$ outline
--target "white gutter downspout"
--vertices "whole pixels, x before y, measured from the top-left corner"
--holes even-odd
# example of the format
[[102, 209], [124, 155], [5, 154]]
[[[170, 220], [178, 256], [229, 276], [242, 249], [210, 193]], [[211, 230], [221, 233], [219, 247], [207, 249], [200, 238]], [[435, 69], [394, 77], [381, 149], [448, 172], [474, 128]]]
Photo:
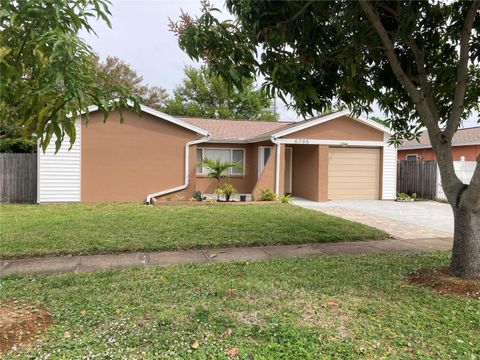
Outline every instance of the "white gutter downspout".
[[280, 141], [279, 141], [273, 136], [271, 136], [271, 140], [276, 146], [276, 157], [275, 176], [275, 194], [280, 197], [279, 191], [280, 163]]
[[185, 148], [185, 165], [184, 169], [185, 173], [184, 180], [184, 184], [180, 186], [147, 195], [146, 202], [150, 206], [153, 198], [170, 193], [179, 191], [183, 190], [187, 188], [189, 183], [189, 150], [191, 145], [194, 145], [208, 141], [210, 137], [210, 133], [207, 136], [199, 139], [191, 141], [186, 143]]

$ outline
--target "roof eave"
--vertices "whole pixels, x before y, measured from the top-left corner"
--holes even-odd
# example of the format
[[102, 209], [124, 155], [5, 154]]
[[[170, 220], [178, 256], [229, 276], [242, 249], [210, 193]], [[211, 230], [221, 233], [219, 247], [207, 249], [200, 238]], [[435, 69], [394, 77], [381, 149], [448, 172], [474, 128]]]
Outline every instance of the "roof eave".
[[[423, 149], [427, 149], [432, 148], [432, 145], [430, 144], [420, 144], [418, 145], [404, 146], [400, 146], [399, 145], [398, 150], [406, 150]], [[473, 141], [471, 142], [458, 143], [454, 143], [453, 142], [452, 147], [463, 146], [471, 146], [480, 145], [480, 141]]]
[[[320, 117], [289, 128], [275, 132], [272, 135], [273, 138], [277, 138], [285, 136], [299, 131], [330, 121], [342, 116], [350, 115], [350, 110], [342, 110], [337, 112]], [[373, 120], [361, 116], [359, 117], [352, 117], [352, 119], [356, 120], [385, 133], [390, 135], [394, 133], [391, 130]]]

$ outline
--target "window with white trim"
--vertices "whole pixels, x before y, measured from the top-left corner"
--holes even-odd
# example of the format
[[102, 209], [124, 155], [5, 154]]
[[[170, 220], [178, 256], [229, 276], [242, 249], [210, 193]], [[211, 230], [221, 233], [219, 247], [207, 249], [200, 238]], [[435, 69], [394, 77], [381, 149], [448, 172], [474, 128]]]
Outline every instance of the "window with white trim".
[[415, 161], [419, 160], [419, 156], [416, 154], [407, 154], [406, 156], [406, 160], [409, 161]]
[[197, 148], [196, 157], [196, 174], [209, 174], [209, 169], [201, 166], [204, 159], [208, 159], [213, 160], [219, 159], [223, 162], [234, 162], [240, 164], [241, 168], [231, 167], [228, 171], [228, 175], [241, 175], [244, 173], [245, 163], [245, 150], [240, 148]]

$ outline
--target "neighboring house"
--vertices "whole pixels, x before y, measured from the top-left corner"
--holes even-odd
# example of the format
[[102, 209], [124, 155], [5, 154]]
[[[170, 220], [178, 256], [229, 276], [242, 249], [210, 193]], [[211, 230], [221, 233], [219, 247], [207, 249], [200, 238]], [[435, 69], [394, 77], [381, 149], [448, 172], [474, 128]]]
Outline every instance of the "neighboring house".
[[389, 130], [372, 120], [350, 117], [347, 110], [297, 123], [175, 118], [142, 105], [142, 115], [126, 110], [124, 124], [119, 123], [119, 114], [112, 114], [104, 124], [102, 113], [92, 110], [89, 124], [77, 122], [77, 140], [70, 151], [67, 140], [56, 155], [52, 146], [45, 153], [39, 150], [38, 197], [39, 203], [50, 202], [150, 201], [168, 196], [172, 198], [190, 198], [195, 190], [210, 194], [214, 192], [215, 183], [207, 178], [208, 169], [200, 167], [202, 158], [219, 158], [226, 161], [237, 161], [243, 163], [243, 170], [232, 169], [228, 182], [232, 183], [240, 193], [258, 195], [262, 189], [273, 189], [278, 195], [288, 193], [318, 202], [333, 199], [394, 199], [396, 192], [396, 149], [388, 144]]
[[[480, 154], [480, 127], [475, 127], [471, 128], [459, 129], [454, 135], [452, 141], [452, 154], [454, 162], [462, 160], [469, 161], [475, 161]], [[415, 140], [407, 141], [401, 146], [398, 149], [398, 160], [436, 160], [427, 132], [425, 131], [420, 136], [419, 141]]]

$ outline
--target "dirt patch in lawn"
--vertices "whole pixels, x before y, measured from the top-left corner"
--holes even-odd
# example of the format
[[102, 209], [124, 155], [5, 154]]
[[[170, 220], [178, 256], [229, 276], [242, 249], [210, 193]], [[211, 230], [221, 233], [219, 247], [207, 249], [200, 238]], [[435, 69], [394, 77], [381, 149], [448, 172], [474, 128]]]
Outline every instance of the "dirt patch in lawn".
[[4, 354], [12, 349], [30, 345], [33, 341], [37, 339], [44, 333], [48, 326], [52, 321], [51, 315], [42, 307], [38, 307], [26, 301], [21, 301], [9, 300], [0, 302], [0, 355]]
[[408, 279], [411, 283], [432, 288], [440, 293], [449, 294], [457, 294], [470, 296], [480, 300], [480, 278], [472, 279], [463, 279], [453, 276], [448, 267], [444, 265], [443, 267], [425, 268], [417, 270], [409, 275]]

